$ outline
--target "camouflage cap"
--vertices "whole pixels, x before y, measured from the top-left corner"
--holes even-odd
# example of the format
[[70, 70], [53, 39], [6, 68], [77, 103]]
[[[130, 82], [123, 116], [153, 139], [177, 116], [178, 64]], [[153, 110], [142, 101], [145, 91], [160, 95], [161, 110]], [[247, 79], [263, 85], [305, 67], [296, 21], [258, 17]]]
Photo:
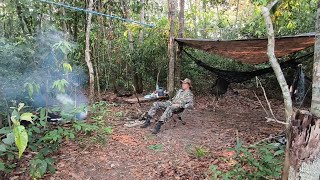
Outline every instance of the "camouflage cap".
[[192, 87], [192, 83], [190, 79], [186, 78], [185, 79], [180, 81], [182, 83], [186, 83], [190, 85], [190, 87]]

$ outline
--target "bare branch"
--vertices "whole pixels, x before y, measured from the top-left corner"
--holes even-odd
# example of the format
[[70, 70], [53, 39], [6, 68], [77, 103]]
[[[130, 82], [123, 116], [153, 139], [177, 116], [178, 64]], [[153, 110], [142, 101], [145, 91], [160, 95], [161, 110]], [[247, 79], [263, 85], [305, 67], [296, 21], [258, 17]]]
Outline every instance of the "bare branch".
[[281, 121], [280, 121], [276, 119], [268, 118], [270, 117], [264, 117], [268, 120], [265, 122], [274, 122], [285, 125], [288, 125], [288, 123]]
[[278, 2], [280, 0], [275, 0], [268, 5], [267, 6], [268, 10], [270, 11], [274, 5], [275, 6]]
[[259, 98], [255, 92], [254, 93], [254, 94], [260, 104], [264, 110], [267, 116], [269, 117], [269, 113], [268, 112], [264, 106]]
[[266, 92], [263, 86], [262, 85], [262, 84], [259, 78], [257, 77], [256, 76], [257, 87], [259, 87], [260, 86], [262, 90], [266, 101], [270, 112], [273, 118], [273, 119], [277, 120], [277, 118], [275, 116], [271, 107], [271, 105], [267, 97]]

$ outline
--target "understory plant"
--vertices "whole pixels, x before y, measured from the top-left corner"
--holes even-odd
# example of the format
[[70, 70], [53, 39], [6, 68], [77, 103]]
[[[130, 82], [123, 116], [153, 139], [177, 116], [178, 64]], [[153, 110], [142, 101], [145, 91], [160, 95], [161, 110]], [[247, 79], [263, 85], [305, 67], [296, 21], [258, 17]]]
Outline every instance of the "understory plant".
[[211, 176], [213, 180], [220, 179], [226, 179], [224, 180], [233, 179], [279, 179], [281, 175], [282, 168], [284, 156], [284, 147], [278, 147], [273, 144], [266, 144], [256, 145], [251, 147], [243, 146], [240, 140], [234, 148], [228, 149], [235, 154], [231, 157], [227, 158], [221, 158], [222, 162], [228, 164], [234, 164], [226, 170], [222, 169], [218, 166], [214, 165], [210, 166], [210, 170]]
[[13, 170], [19, 165], [20, 159], [23, 159], [23, 154], [30, 155], [23, 160], [29, 160], [29, 170], [30, 176], [34, 179], [40, 179], [48, 172], [53, 173], [55, 172], [54, 163], [57, 161], [52, 157], [59, 148], [62, 142], [78, 139], [76, 137], [85, 137], [85, 136], [106, 141], [108, 135], [112, 134], [112, 128], [105, 123], [103, 119], [104, 115], [108, 112], [108, 103], [100, 103], [99, 108], [95, 109], [92, 117], [95, 121], [88, 123], [85, 121], [79, 121], [71, 120], [69, 124], [51, 124], [46, 122], [47, 116], [47, 108], [39, 108], [38, 111], [37, 116], [32, 113], [24, 112], [24, 104], [20, 103], [18, 107], [14, 108], [11, 117], [12, 127], [5, 127], [0, 130], [0, 134], [2, 141], [0, 144], [0, 172], [10, 173]]

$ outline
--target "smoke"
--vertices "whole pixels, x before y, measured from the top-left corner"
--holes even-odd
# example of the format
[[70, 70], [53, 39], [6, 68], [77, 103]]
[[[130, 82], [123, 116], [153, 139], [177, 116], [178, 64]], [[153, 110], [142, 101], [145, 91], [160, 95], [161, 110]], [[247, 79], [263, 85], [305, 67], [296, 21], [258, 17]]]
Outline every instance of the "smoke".
[[[83, 87], [85, 87], [87, 81], [87, 77], [85, 71], [80, 66], [70, 65], [70, 57], [74, 57], [73, 51], [76, 47], [75, 43], [68, 40], [67, 36], [51, 27], [40, 32], [34, 37], [28, 37], [18, 42], [0, 38], [0, 102], [3, 99], [11, 105], [12, 101], [23, 102], [34, 108], [60, 106], [62, 110], [70, 110], [65, 108], [67, 104], [73, 107], [79, 107], [87, 104], [87, 98], [83, 92]], [[0, 112], [3, 107], [8, 108], [4, 103], [0, 104]]]

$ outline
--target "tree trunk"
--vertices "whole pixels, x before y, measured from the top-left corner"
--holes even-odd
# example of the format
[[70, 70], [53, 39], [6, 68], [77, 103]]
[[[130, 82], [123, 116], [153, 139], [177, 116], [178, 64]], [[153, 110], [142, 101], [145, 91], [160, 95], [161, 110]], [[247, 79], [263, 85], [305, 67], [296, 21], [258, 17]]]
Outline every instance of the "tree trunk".
[[239, 11], [240, 0], [237, 0], [237, 9], [236, 14], [235, 27], [238, 28], [238, 25], [237, 27], [238, 23], [238, 19]]
[[[92, 51], [93, 57], [94, 69], [95, 73], [95, 77], [96, 83], [95, 83], [97, 90], [97, 94], [95, 95], [100, 102], [101, 98], [100, 87], [99, 70], [98, 70], [99, 68], [99, 64], [98, 64], [100, 60], [99, 55], [99, 51], [95, 51], [95, 49], [99, 49], [99, 46], [98, 46], [94, 44], [93, 43]], [[99, 39], [100, 39], [98, 36], [97, 44], [99, 45]]]
[[15, 1], [16, 5], [16, 9], [18, 17], [19, 17], [20, 23], [19, 23], [23, 33], [26, 34], [27, 34], [27, 30], [26, 32], [27, 27], [26, 22], [24, 20], [22, 12], [22, 8], [20, 2], [17, 0]]
[[[145, 17], [144, 19], [145, 15], [145, 0], [140, 0], [141, 5], [142, 3], [142, 8], [140, 14], [140, 22], [144, 23], [145, 21]], [[140, 42], [142, 43], [144, 39], [144, 34], [143, 27], [140, 31], [139, 38]]]
[[[175, 77], [176, 81], [175, 81], [177, 86], [178, 86], [181, 78], [181, 73], [182, 55], [182, 45], [179, 45], [178, 43], [177, 56], [177, 57], [175, 65]], [[179, 0], [179, 8], [180, 6], [179, 15], [179, 25], [178, 36], [179, 38], [183, 38], [184, 34], [184, 30], [185, 24], [184, 14], [185, 0]]]
[[291, 134], [292, 140], [290, 150], [290, 163], [289, 178], [287, 179], [294, 180], [320, 180], [320, 119], [316, 117], [313, 117], [311, 113], [307, 111], [298, 111], [293, 117], [292, 121], [292, 125]]
[[[65, 34], [66, 36], [68, 32], [66, 21], [65, 19], [62, 20], [62, 24], [63, 30]], [[63, 7], [61, 8], [62, 16], [64, 19], [66, 17], [65, 8]], [[64, 3], [64, 0], [61, 2]]]
[[[131, 87], [130, 86], [129, 84], [130, 80], [129, 75], [130, 74], [132, 78], [133, 75], [134, 86], [135, 84], [135, 76], [136, 76], [135, 72], [136, 67], [135, 66], [135, 62], [133, 62], [133, 67], [134, 68], [130, 67], [130, 63], [129, 65], [127, 60], [126, 63], [126, 70], [127, 88]], [[131, 20], [131, 16], [130, 11], [128, 7], [128, 5], [130, 2], [130, 0], [121, 0], [122, 8], [123, 13], [125, 18]], [[132, 54], [134, 50], [134, 44], [133, 35], [131, 30], [130, 28], [127, 30], [128, 34], [128, 40], [129, 46], [130, 58], [132, 61]]]
[[292, 123], [292, 130], [291, 137], [292, 137], [290, 153], [290, 162], [289, 179], [295, 180], [299, 179], [304, 180], [319, 180], [320, 178], [320, 112], [320, 63], [319, 65], [320, 59], [320, 1], [318, 1], [318, 6], [316, 24], [316, 38], [314, 52], [314, 72], [313, 77], [312, 92], [311, 113], [304, 111], [298, 111], [293, 118]]
[[176, 5], [176, 1], [174, 0], [168, 0], [169, 17], [170, 29], [170, 34], [168, 48], [169, 55], [168, 53], [169, 61], [168, 79], [167, 90], [168, 88], [169, 97], [171, 97], [173, 96], [174, 88], [174, 77], [175, 59], [175, 48], [174, 39], [175, 25], [174, 23], [175, 19]]
[[318, 117], [320, 117], [320, 6], [320, 2], [319, 0], [318, 7], [316, 25], [316, 30], [315, 28], [316, 36], [316, 40], [314, 48], [314, 65], [312, 90], [312, 98], [311, 109], [311, 113]]
[[289, 153], [290, 144], [291, 140], [290, 127], [292, 112], [293, 114], [292, 102], [289, 89], [286, 81], [280, 66], [275, 56], [274, 48], [275, 48], [274, 32], [273, 27], [272, 21], [270, 15], [270, 10], [278, 1], [279, 0], [275, 0], [269, 4], [268, 7], [262, 7], [261, 9], [265, 20], [266, 28], [267, 26], [268, 42], [268, 53], [269, 61], [274, 71], [277, 78], [279, 84], [281, 88], [284, 100], [286, 119], [286, 124], [287, 122], [286, 129], [287, 142], [286, 148], [285, 159], [282, 177], [282, 179], [288, 179], [289, 161], [290, 154]]
[[[136, 78], [134, 83], [135, 85], [136, 92], [139, 94], [143, 93], [143, 76], [141, 72], [141, 71], [137, 70], [139, 71], [136, 70], [138, 68], [135, 68], [135, 72]], [[142, 8], [140, 14], [140, 22], [144, 23], [145, 21], [145, 17], [144, 19], [145, 13], [145, 0], [140, 0], [141, 4], [142, 4]], [[140, 30], [139, 37], [140, 44], [142, 44], [144, 40], [144, 33], [143, 28]]]
[[[88, 68], [89, 74], [89, 102], [92, 103], [94, 102], [94, 71], [92, 62], [90, 58], [90, 39], [91, 23], [92, 15], [93, 14], [89, 13], [87, 15], [87, 23], [85, 39], [85, 60]], [[89, 0], [89, 5], [88, 10], [92, 11], [93, 7], [93, 0]]]
[[74, 18], [73, 25], [73, 36], [75, 42], [78, 38], [78, 26], [79, 18], [77, 13], [75, 12], [74, 11], [75, 20]]
[[206, 39], [207, 37], [207, 13], [206, 15], [207, 11], [207, 1], [203, 1], [202, 4], [203, 2], [202, 6], [203, 4], [203, 13], [204, 11], [203, 15], [203, 19], [204, 23], [202, 33], [202, 38]]

